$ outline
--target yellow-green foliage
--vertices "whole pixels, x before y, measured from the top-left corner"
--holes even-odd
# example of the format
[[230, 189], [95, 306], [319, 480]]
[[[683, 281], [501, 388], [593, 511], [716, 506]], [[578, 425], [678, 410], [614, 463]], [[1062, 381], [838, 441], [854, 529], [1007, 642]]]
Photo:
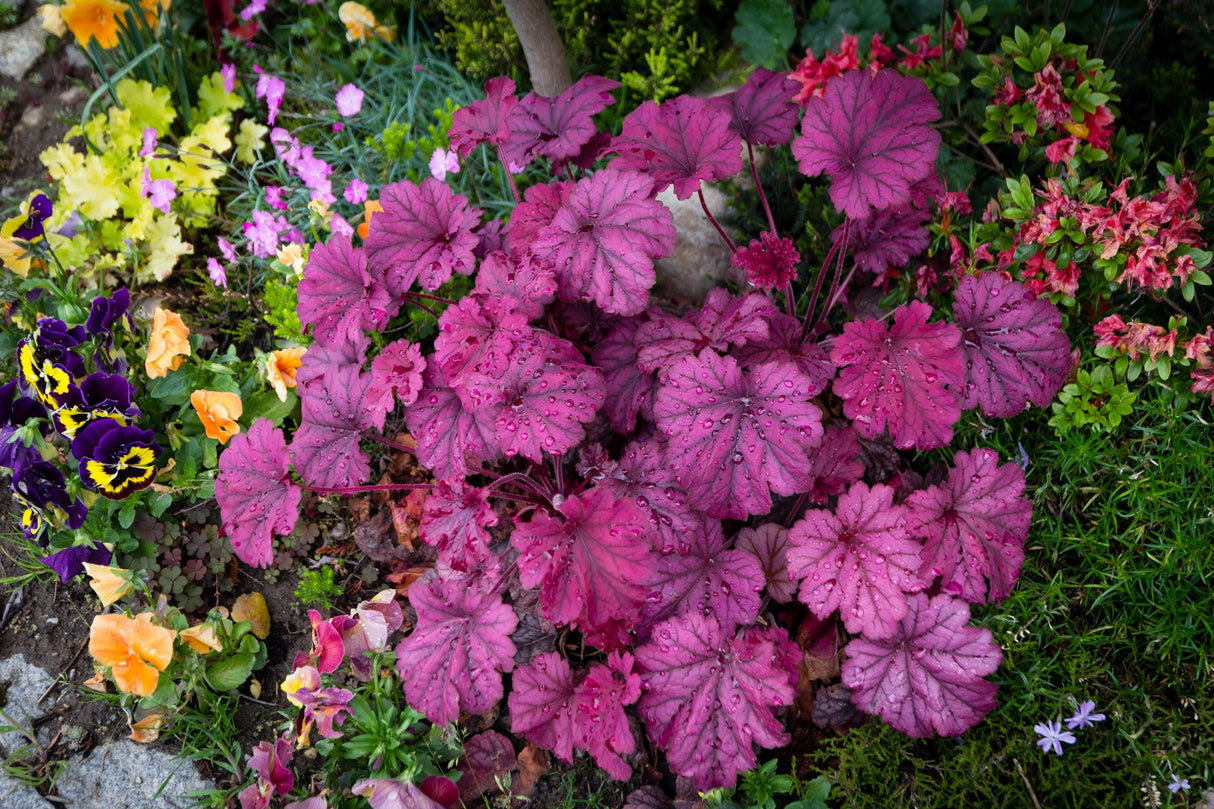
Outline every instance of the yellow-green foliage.
[[[227, 172], [221, 155], [231, 149], [232, 112], [244, 105], [243, 99], [224, 90], [222, 77], [217, 73], [201, 82], [191, 131], [174, 146], [162, 141], [152, 156], [140, 157], [145, 129], [154, 129], [163, 140], [177, 116], [169, 90], [126, 78], [115, 85], [116, 104], [68, 132], [64, 141], [45, 150], [39, 157], [58, 186], [54, 215], [47, 225], [47, 239], [62, 263], [78, 272], [132, 274], [136, 281], [163, 280], [172, 272], [180, 257], [192, 252], [192, 245], [183, 239], [182, 228], [204, 225], [215, 212], [218, 180]], [[150, 180], [171, 180], [179, 193], [168, 214], [158, 210], [140, 193], [147, 170]], [[83, 153], [69, 142], [81, 135], [91, 147]], [[76, 227], [69, 227], [70, 238], [59, 233], [70, 222]]]

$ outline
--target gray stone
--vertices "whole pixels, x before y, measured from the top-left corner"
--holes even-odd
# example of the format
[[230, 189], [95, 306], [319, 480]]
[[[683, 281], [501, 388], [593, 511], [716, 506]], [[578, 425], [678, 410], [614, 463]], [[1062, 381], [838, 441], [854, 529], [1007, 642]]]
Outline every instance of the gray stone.
[[214, 783], [202, 778], [190, 761], [174, 758], [173, 753], [127, 740], [119, 740], [97, 748], [86, 758], [72, 758], [58, 781], [58, 795], [70, 809], [97, 809], [103, 807], [121, 807], [125, 809], [183, 809], [192, 805], [194, 800], [184, 797], [187, 793], [217, 788]]
[[52, 805], [43, 798], [34, 788], [4, 776], [0, 774], [0, 805], [7, 809], [52, 809]]
[[21, 80], [45, 51], [47, 33], [41, 28], [39, 16], [34, 16], [17, 27], [0, 33], [0, 73], [15, 80]]
[[[40, 704], [36, 701], [53, 684], [53, 678], [41, 668], [26, 661], [22, 654], [16, 654], [0, 660], [0, 706], [7, 718], [0, 717], [0, 724], [11, 725], [30, 730], [37, 719], [48, 712], [54, 705], [54, 696], [49, 696]], [[0, 746], [10, 756], [16, 749], [29, 745], [29, 739], [19, 730], [0, 734]], [[50, 738], [49, 728], [38, 728], [37, 735], [40, 741], [47, 743]]]
[[[679, 200], [670, 187], [659, 193], [656, 198], [671, 210], [678, 237], [675, 253], [655, 263], [658, 292], [671, 296], [685, 298], [695, 303], [701, 303], [712, 288], [721, 284], [724, 279], [739, 280], [745, 285], [745, 273], [730, 264], [731, 252], [704, 212], [697, 195], [685, 200]], [[707, 206], [719, 223], [727, 210], [729, 198], [715, 186], [704, 184], [703, 189]], [[731, 233], [730, 237], [736, 240], [737, 236]]]

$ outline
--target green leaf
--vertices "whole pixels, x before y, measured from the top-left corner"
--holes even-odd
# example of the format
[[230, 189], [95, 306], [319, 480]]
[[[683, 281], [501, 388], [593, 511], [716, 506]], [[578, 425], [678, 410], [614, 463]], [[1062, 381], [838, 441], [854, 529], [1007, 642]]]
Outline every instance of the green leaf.
[[207, 682], [217, 691], [229, 691], [237, 688], [247, 680], [252, 673], [254, 661], [253, 653], [242, 652], [216, 661], [207, 667], [206, 674]]
[[298, 397], [293, 391], [289, 391], [285, 402], [280, 400], [275, 392], [269, 391], [263, 391], [249, 397], [244, 403], [242, 420], [251, 423], [259, 418], [266, 418], [278, 426], [294, 410], [298, 401]]
[[133, 498], [128, 498], [123, 503], [117, 515], [118, 523], [124, 530], [130, 528], [134, 521], [137, 511]]
[[854, 0], [850, 2], [830, 2], [824, 17], [812, 19], [800, 29], [800, 44], [820, 57], [829, 49], [837, 46], [841, 43], [843, 32], [856, 35], [861, 42], [867, 42], [873, 34], [886, 30], [892, 23], [885, 3], [880, 0]]
[[795, 20], [791, 6], [786, 0], [744, 0], [738, 8], [736, 18], [737, 24], [733, 31], [733, 40], [744, 59], [751, 63], [778, 70], [786, 64], [789, 50], [793, 44], [795, 31]]

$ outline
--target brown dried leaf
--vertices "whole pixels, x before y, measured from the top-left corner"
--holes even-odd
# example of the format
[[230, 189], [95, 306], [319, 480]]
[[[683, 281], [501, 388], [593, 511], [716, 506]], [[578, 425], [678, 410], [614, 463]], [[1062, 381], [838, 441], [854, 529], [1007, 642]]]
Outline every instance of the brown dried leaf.
[[231, 609], [232, 620], [237, 621], [250, 621], [252, 633], [259, 639], [264, 640], [268, 637], [270, 632], [271, 620], [267, 604], [263, 595], [258, 592], [238, 596]]
[[531, 797], [540, 777], [547, 772], [550, 766], [550, 759], [547, 752], [529, 743], [518, 756], [519, 772], [512, 785], [511, 793], [516, 797], [526, 799]]

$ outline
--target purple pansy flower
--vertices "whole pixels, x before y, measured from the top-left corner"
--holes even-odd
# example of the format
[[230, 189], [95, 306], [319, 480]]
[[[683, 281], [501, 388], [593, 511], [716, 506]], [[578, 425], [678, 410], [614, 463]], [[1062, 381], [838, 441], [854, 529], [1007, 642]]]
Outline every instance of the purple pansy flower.
[[72, 442], [71, 453], [79, 462], [79, 474], [84, 485], [110, 499], [123, 499], [131, 493], [150, 485], [156, 473], [155, 460], [162, 448], [155, 442], [153, 432], [130, 426], [124, 426], [114, 419], [103, 419], [89, 423]]
[[77, 545], [40, 558], [44, 564], [56, 571], [62, 582], [66, 582], [84, 571], [83, 564], [110, 565], [113, 555], [111, 551], [103, 545], [94, 541], [89, 545]]

